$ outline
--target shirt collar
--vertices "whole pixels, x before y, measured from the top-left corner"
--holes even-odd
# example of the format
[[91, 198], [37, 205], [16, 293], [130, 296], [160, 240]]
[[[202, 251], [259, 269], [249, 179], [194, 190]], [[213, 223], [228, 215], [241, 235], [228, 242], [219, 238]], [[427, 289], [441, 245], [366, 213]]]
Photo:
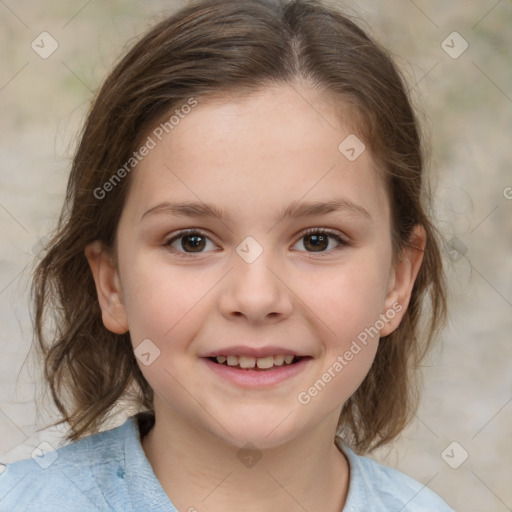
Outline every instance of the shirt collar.
[[142, 447], [140, 429], [144, 432], [151, 420], [146, 413], [140, 413], [130, 417], [126, 422], [127, 432], [124, 441], [124, 476], [133, 506], [133, 510], [151, 510], [157, 512], [178, 512], [161, 486]]

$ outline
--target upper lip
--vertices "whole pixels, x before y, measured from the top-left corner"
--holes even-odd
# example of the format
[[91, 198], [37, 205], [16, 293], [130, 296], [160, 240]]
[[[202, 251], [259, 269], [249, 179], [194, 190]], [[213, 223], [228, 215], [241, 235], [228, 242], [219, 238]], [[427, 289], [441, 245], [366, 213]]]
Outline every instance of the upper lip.
[[223, 355], [224, 356], [242, 356], [260, 358], [277, 355], [292, 355], [300, 357], [306, 357], [309, 355], [301, 353], [289, 348], [274, 346], [269, 346], [254, 348], [256, 347], [243, 346], [233, 346], [214, 350], [204, 354], [200, 357], [214, 357]]

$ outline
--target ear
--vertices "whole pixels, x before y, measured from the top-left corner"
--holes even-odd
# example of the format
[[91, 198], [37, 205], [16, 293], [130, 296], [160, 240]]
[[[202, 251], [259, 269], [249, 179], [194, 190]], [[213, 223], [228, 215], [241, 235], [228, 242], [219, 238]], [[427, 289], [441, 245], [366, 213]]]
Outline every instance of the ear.
[[87, 246], [85, 250], [85, 254], [92, 272], [102, 313], [102, 319], [105, 326], [108, 330], [117, 334], [122, 334], [128, 332], [128, 325], [117, 266], [109, 251], [104, 248], [102, 242], [96, 241]]
[[[425, 229], [420, 225], [416, 225], [413, 229], [410, 238], [410, 246], [404, 248], [392, 270], [390, 275], [385, 303], [385, 311], [382, 312], [388, 320], [380, 332], [381, 337], [391, 334], [399, 325], [406, 312], [411, 296], [412, 290], [423, 260], [423, 257], [426, 244], [426, 236]], [[391, 310], [395, 313], [393, 317], [389, 314]]]

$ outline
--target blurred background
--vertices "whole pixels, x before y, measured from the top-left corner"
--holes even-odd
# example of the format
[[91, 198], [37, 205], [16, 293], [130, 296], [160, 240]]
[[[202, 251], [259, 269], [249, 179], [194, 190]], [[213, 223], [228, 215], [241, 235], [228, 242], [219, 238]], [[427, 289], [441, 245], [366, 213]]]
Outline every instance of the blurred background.
[[[394, 54], [407, 79], [430, 139], [436, 203], [435, 218], [445, 239], [444, 256], [450, 278], [450, 321], [440, 344], [425, 363], [422, 403], [413, 423], [394, 444], [371, 454], [376, 460], [399, 469], [437, 492], [457, 511], [503, 512], [512, 510], [512, 244], [512, 155], [511, 132], [512, 108], [512, 2], [508, 0], [478, 0], [470, 2], [448, 2], [437, 0], [389, 0], [384, 2], [354, 1], [346, 10]], [[122, 52], [155, 22], [186, 3], [179, 1], [26, 1], [0, 0], [0, 236], [0, 462], [6, 463], [27, 457], [44, 440], [56, 447], [62, 443], [63, 428], [38, 430], [55, 417], [55, 410], [35, 403], [42, 388], [37, 369], [28, 356], [33, 332], [28, 309], [28, 290], [31, 270], [61, 208], [71, 157], [93, 94]], [[120, 408], [111, 425], [121, 423], [129, 412]]]

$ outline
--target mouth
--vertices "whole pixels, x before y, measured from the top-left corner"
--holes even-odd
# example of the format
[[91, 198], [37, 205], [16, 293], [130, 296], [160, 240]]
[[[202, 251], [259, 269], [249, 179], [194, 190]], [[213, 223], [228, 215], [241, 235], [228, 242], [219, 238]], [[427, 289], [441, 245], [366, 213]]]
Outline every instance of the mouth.
[[218, 365], [230, 367], [234, 369], [250, 371], [263, 371], [263, 372], [275, 370], [280, 368], [287, 367], [294, 365], [305, 359], [311, 359], [311, 356], [300, 356], [288, 354], [287, 355], [277, 354], [258, 358], [250, 356], [221, 355], [217, 356], [207, 357], [207, 359]]

